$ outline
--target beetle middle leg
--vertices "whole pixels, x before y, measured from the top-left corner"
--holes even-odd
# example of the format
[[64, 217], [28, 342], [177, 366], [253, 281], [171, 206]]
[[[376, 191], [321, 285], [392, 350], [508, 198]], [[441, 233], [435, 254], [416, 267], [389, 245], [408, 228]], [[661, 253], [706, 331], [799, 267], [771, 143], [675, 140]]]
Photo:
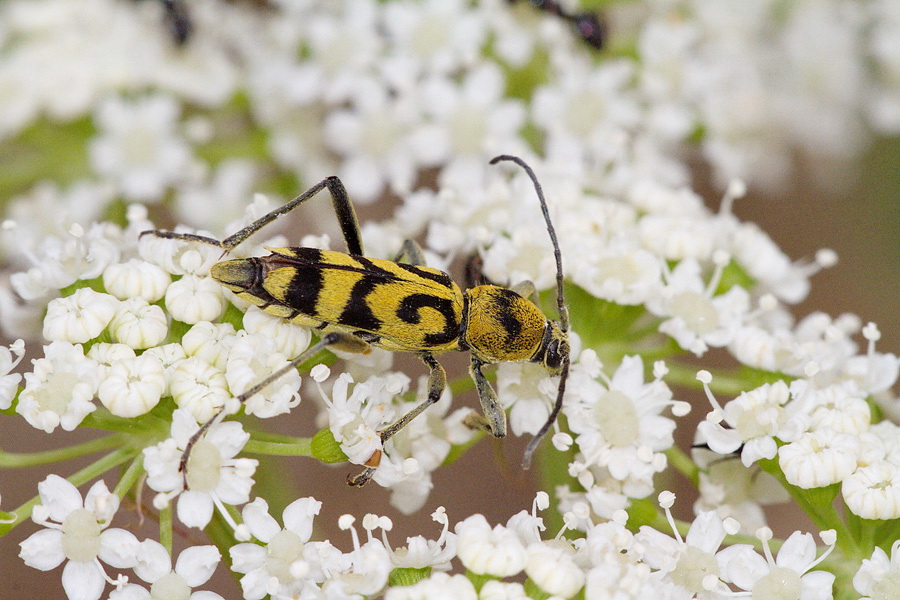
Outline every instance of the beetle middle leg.
[[[422, 352], [418, 355], [430, 370], [428, 384], [428, 395], [426, 399], [389, 426], [379, 432], [383, 446], [385, 443], [429, 407], [439, 401], [447, 382], [445, 370], [430, 353]], [[358, 487], [366, 484], [374, 474], [377, 466], [369, 466], [361, 473], [348, 479], [348, 483], [353, 486]]]
[[482, 408], [482, 414], [473, 413], [468, 415], [463, 421], [465, 425], [473, 429], [479, 429], [485, 431], [498, 438], [504, 438], [507, 433], [507, 421], [504, 409], [493, 387], [483, 374], [481, 370], [485, 363], [473, 356], [470, 363], [469, 373], [475, 383], [478, 395]]

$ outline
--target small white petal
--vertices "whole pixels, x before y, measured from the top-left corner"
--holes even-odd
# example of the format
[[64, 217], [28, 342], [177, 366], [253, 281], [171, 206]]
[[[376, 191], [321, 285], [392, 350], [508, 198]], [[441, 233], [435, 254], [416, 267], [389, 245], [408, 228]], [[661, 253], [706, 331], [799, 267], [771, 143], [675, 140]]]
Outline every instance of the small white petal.
[[220, 552], [213, 546], [196, 546], [184, 549], [176, 560], [175, 572], [182, 577], [189, 586], [196, 587], [207, 582], [212, 575], [221, 558]]
[[106, 584], [105, 580], [96, 562], [84, 562], [68, 561], [63, 569], [62, 582], [64, 589], [69, 600], [99, 600]]
[[190, 527], [204, 528], [208, 524], [212, 517], [213, 509], [213, 501], [208, 493], [190, 491], [190, 490], [182, 493], [179, 497], [177, 505], [177, 514], [180, 521]]
[[125, 530], [117, 528], [111, 528], [102, 532], [100, 536], [100, 548], [99, 559], [116, 568], [132, 568], [137, 562], [140, 548], [140, 544], [133, 534]]
[[167, 550], [157, 541], [150, 539], [146, 539], [139, 543], [139, 550], [137, 563], [134, 567], [135, 572], [144, 582], [153, 583], [158, 579], [171, 571], [171, 559]]
[[57, 529], [41, 529], [21, 542], [19, 556], [27, 566], [44, 571], [50, 570], [62, 564], [66, 557], [62, 549], [62, 531]]

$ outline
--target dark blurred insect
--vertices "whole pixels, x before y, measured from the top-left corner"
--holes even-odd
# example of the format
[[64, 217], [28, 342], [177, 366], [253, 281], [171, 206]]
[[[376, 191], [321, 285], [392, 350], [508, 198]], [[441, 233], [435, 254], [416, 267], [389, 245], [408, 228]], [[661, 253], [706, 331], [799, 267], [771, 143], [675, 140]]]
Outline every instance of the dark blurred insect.
[[[158, 237], [206, 243], [230, 251], [260, 229], [327, 188], [346, 243], [348, 253], [301, 247], [271, 248], [268, 256], [228, 260], [213, 265], [209, 275], [241, 298], [271, 314], [315, 330], [321, 339], [289, 364], [235, 398], [241, 403], [327, 347], [353, 352], [367, 352], [373, 346], [393, 351], [416, 353], [430, 370], [427, 399], [379, 433], [383, 444], [442, 396], [447, 375], [433, 355], [451, 351], [470, 351], [471, 357], [469, 372], [476, 386], [484, 415], [471, 415], [466, 424], [501, 438], [507, 434], [506, 414], [494, 390], [481, 371], [484, 365], [514, 361], [538, 362], [549, 374], [560, 376], [556, 402], [548, 419], [529, 444], [522, 463], [527, 467], [539, 440], [549, 431], [560, 411], [569, 367], [568, 317], [563, 292], [561, 254], [540, 184], [531, 168], [518, 157], [502, 155], [490, 162], [511, 161], [522, 167], [532, 180], [552, 243], [556, 264], [558, 321], [549, 320], [529, 298], [535, 290], [529, 281], [510, 289], [494, 285], [476, 285], [463, 292], [447, 273], [425, 266], [420, 247], [408, 239], [395, 261], [365, 257], [356, 213], [339, 178], [330, 177], [222, 241], [202, 236], [157, 230], [144, 232]], [[363, 472], [349, 480], [351, 485], [362, 486], [373, 476], [381, 457], [376, 451]], [[221, 412], [202, 425], [188, 443], [180, 462], [184, 474], [193, 443], [221, 416]]]
[[[579, 37], [589, 45], [598, 50], [603, 49], [607, 39], [606, 27], [594, 13], [586, 12], [571, 12], [567, 10], [554, 0], [526, 0], [539, 10], [556, 16], [570, 23], [576, 31]], [[521, 0], [507, 0], [513, 5]]]

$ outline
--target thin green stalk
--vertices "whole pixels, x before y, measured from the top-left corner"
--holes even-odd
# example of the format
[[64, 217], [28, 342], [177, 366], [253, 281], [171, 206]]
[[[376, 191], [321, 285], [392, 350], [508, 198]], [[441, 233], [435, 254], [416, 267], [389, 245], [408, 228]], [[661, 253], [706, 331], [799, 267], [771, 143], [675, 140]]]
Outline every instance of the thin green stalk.
[[276, 456], [294, 456], [313, 457], [311, 446], [312, 438], [294, 438], [290, 441], [268, 441], [251, 439], [244, 447], [244, 451], [251, 454], [258, 454]]
[[122, 476], [114, 489], [114, 493], [121, 499], [132, 489], [140, 477], [144, 473], [143, 464], [143, 456], [140, 454], [135, 456], [131, 463]]
[[850, 557], [860, 557], [860, 552], [856, 538], [852, 533], [846, 522], [840, 516], [834, 506], [834, 502], [838, 489], [837, 484], [823, 488], [804, 489], [790, 484], [786, 479], [778, 464], [776, 459], [763, 459], [758, 462], [763, 470], [777, 479], [784, 489], [788, 491], [793, 499], [821, 531], [833, 529], [837, 532], [837, 547], [843, 555]]
[[167, 506], [158, 512], [159, 518], [160, 543], [166, 548], [170, 556], [172, 555], [173, 545], [173, 512], [171, 504], [170, 502]]
[[121, 434], [114, 434], [59, 449], [30, 453], [11, 453], [0, 450], [0, 468], [21, 468], [61, 462], [97, 452], [103, 451], [122, 446], [125, 441], [125, 436]]
[[699, 477], [700, 469], [686, 453], [676, 446], [673, 446], [665, 451], [669, 464], [693, 483], [696, 488], [699, 484]]
[[[712, 371], [712, 380], [709, 386], [713, 392], [729, 396], [736, 396], [749, 388], [747, 381], [731, 372], [723, 371]], [[696, 366], [683, 364], [676, 362], [666, 362], [668, 372], [664, 379], [667, 383], [693, 389], [702, 389], [702, 385], [696, 378], [698, 370]]]

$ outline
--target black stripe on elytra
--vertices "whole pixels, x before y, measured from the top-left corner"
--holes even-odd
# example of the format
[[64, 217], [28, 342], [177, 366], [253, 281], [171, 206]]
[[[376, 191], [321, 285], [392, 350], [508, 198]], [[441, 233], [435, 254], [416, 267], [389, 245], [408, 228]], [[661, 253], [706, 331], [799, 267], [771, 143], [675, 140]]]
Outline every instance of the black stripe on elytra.
[[292, 265], [294, 272], [284, 296], [284, 304], [298, 312], [306, 315], [315, 316], [318, 299], [324, 283], [324, 278], [321, 269], [314, 266], [300, 263]]
[[419, 277], [436, 282], [445, 287], [452, 287], [453, 282], [448, 274], [441, 272], [436, 273], [431, 271], [422, 269], [418, 266], [405, 263], [396, 263], [397, 266]]
[[376, 278], [364, 276], [354, 284], [346, 304], [337, 320], [337, 324], [369, 331], [377, 331], [383, 323], [373, 313], [366, 299], [380, 283]]
[[292, 248], [298, 256], [296, 262], [301, 263], [308, 262], [323, 269], [331, 269], [341, 271], [347, 271], [385, 280], [391, 282], [396, 281], [400, 279], [397, 275], [390, 271], [378, 266], [370, 259], [366, 257], [353, 255], [348, 255], [359, 265], [335, 264], [324, 260], [318, 250], [300, 247], [302, 248]]
[[417, 324], [421, 321], [420, 308], [429, 307], [439, 312], [444, 317], [444, 326], [441, 332], [424, 334], [423, 341], [430, 345], [442, 345], [453, 341], [459, 334], [459, 326], [453, 308], [453, 302], [449, 299], [433, 295], [413, 293], [406, 296], [402, 299], [396, 311], [397, 317], [408, 324]]
[[519, 336], [522, 330], [522, 324], [515, 315], [512, 308], [514, 301], [519, 295], [514, 292], [503, 288], [502, 291], [496, 298], [496, 309], [495, 317], [499, 324], [505, 332], [507, 342], [511, 342]]

